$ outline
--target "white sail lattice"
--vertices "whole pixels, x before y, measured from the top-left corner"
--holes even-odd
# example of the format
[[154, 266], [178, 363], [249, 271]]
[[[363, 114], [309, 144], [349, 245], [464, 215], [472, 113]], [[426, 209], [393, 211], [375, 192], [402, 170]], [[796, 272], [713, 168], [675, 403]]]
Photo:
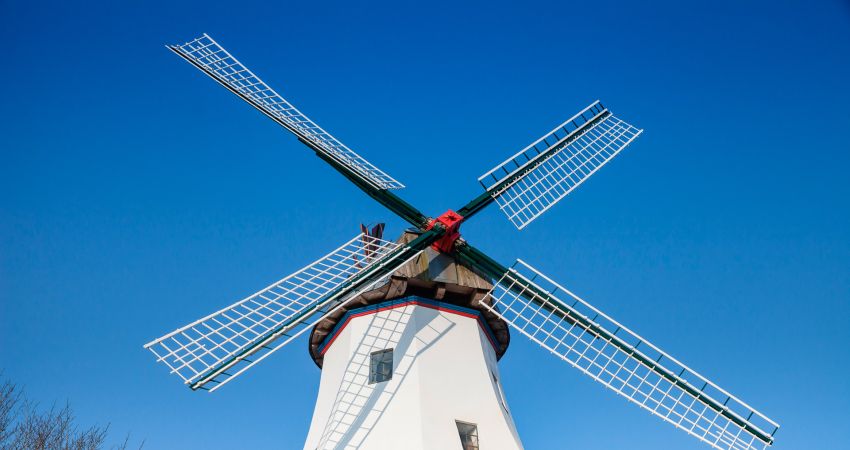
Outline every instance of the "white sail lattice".
[[[380, 265], [396, 265], [404, 263], [393, 259], [400, 244], [362, 234], [355, 237], [322, 258], [258, 292], [234, 304], [180, 328], [145, 345], [156, 357], [158, 361], [164, 363], [187, 384], [195, 388], [212, 381], [218, 384], [213, 391], [309, 328], [309, 324], [345, 299], [330, 295], [355, 277]], [[376, 280], [345, 296], [349, 297], [374, 285], [380, 280]], [[271, 343], [281, 337], [288, 338], [271, 347]]]
[[277, 93], [209, 36], [205, 34], [200, 37], [182, 45], [169, 46], [169, 48], [192, 63], [198, 68], [306, 142], [311, 143], [327, 156], [352, 171], [358, 178], [379, 189], [398, 189], [404, 186], [346, 146], [310, 119]]
[[479, 182], [491, 195], [508, 218], [518, 229], [522, 229], [574, 190], [634, 140], [642, 131], [615, 117], [597, 101], [547, 134], [479, 178]]
[[[480, 303], [530, 339], [600, 383], [633, 403], [718, 449], [764, 449], [772, 443], [778, 424], [708, 380], [523, 262], [519, 260], [491, 289], [492, 304]], [[565, 304], [556, 294], [570, 301]]]

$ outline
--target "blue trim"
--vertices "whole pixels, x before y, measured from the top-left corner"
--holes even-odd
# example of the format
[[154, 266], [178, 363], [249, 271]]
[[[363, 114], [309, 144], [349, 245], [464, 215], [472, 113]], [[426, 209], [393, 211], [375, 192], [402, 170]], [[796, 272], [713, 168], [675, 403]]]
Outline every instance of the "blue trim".
[[410, 296], [402, 298], [383, 302], [354, 309], [348, 311], [343, 315], [329, 334], [323, 339], [322, 343], [318, 346], [317, 351], [320, 355], [326, 351], [326, 347], [334, 340], [336, 336], [353, 316], [360, 316], [365, 315], [383, 310], [393, 309], [395, 307], [415, 301], [417, 303], [431, 306], [437, 309], [448, 310], [475, 316], [476, 319], [489, 338], [491, 343], [495, 348], [497, 341], [495, 335], [479, 310], [442, 302], [431, 299], [415, 296]]

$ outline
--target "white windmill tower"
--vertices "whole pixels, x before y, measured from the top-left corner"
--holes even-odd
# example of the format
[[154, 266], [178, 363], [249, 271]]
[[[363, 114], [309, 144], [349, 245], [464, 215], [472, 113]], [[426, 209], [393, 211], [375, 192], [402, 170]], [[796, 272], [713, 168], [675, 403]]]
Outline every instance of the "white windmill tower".
[[636, 138], [642, 131], [617, 118], [598, 100], [480, 178], [484, 193], [456, 211], [449, 210], [436, 218], [426, 216], [391, 192], [403, 186], [330, 135], [275, 92], [207, 35], [170, 49], [298, 137], [300, 141], [367, 194], [414, 226], [395, 243], [382, 239], [382, 227], [362, 233], [316, 261], [253, 295], [144, 345], [193, 389], [217, 390], [278, 349], [309, 331], [309, 354], [322, 369], [321, 385], [305, 450], [340, 448], [377, 449], [517, 449], [522, 447], [501, 388], [497, 362], [508, 348], [510, 327], [626, 399], [717, 449], [765, 448], [773, 443], [779, 425], [522, 261], [505, 268], [460, 237], [460, 224], [494, 201], [520, 230], [576, 188]]

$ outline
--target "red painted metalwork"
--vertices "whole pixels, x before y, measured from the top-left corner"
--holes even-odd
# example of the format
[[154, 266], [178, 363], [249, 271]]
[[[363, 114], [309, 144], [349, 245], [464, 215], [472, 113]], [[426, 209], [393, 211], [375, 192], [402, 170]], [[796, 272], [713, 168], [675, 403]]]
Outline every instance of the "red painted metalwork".
[[448, 210], [435, 219], [431, 220], [425, 230], [430, 230], [436, 223], [440, 223], [446, 230], [445, 234], [431, 245], [433, 249], [446, 253], [451, 252], [455, 242], [460, 236], [459, 229], [460, 225], [465, 218], [452, 210]]

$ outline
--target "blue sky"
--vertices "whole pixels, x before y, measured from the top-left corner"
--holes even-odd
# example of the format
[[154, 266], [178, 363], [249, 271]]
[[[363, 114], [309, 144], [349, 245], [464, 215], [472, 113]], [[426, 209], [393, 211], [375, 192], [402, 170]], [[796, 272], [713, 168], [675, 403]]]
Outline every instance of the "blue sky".
[[[114, 438], [128, 431], [147, 440], [147, 448], [300, 448], [307, 431], [320, 374], [307, 355], [305, 342], [295, 343], [217, 394], [190, 392], [143, 351], [142, 343], [235, 300], [298, 268], [357, 233], [358, 222], [386, 221], [391, 236], [405, 225], [346, 182], [281, 129], [162, 47], [208, 32], [326, 129], [409, 187], [399, 194], [431, 215], [458, 207], [480, 192], [475, 178], [597, 98], [646, 132], [616, 160], [525, 231], [518, 232], [492, 207], [463, 226], [463, 235], [506, 265], [519, 256], [782, 424], [776, 448], [840, 448], [850, 439], [850, 351], [850, 176], [850, 4], [827, 2], [579, 2], [575, 4], [306, 4], [113, 2], [98, 4], [0, 2], [0, 34], [5, 62], [0, 78], [0, 365], [39, 402], [71, 401], [82, 423], [111, 423]], [[526, 448], [708, 448], [617, 397], [517, 336], [501, 363], [502, 382]]]

